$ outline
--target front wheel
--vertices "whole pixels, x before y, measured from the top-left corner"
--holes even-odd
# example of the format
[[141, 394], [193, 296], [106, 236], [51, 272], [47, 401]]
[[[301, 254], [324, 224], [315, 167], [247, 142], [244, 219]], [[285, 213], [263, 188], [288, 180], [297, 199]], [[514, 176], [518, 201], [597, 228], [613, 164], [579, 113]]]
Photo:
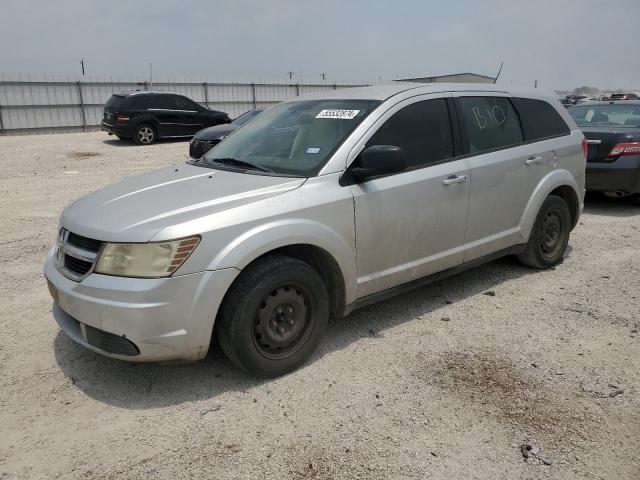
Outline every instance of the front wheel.
[[524, 265], [539, 269], [549, 269], [561, 261], [568, 244], [571, 227], [571, 216], [567, 204], [560, 196], [550, 195], [544, 201], [539, 211], [531, 232], [529, 240], [524, 251], [517, 257]]
[[306, 263], [290, 257], [274, 255], [257, 260], [242, 272], [225, 297], [218, 317], [215, 331], [222, 349], [227, 356], [236, 366], [260, 377], [273, 377], [284, 374], [302, 365], [312, 354], [319, 344], [328, 322], [329, 304], [327, 289], [322, 277], [316, 270]]
[[133, 139], [137, 144], [148, 145], [153, 144], [156, 140], [156, 134], [155, 129], [150, 125], [146, 124], [142, 124], [135, 128]]

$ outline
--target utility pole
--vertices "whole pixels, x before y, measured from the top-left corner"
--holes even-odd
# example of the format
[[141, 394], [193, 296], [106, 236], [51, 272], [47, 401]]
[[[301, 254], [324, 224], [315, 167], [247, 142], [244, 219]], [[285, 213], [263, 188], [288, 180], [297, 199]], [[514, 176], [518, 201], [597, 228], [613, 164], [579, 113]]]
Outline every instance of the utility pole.
[[323, 73], [321, 74], [322, 80], [326, 80], [326, 75], [327, 74]]
[[534, 88], [537, 88], [538, 82], [537, 80], [534, 80]]
[[85, 60], [81, 59], [81, 65], [82, 73], [83, 77], [85, 74], [84, 61]]
[[150, 67], [150, 88], [152, 87], [153, 83], [153, 67], [152, 62], [149, 63]]
[[290, 71], [288, 73], [290, 81], [292, 79], [293, 77], [294, 72]]

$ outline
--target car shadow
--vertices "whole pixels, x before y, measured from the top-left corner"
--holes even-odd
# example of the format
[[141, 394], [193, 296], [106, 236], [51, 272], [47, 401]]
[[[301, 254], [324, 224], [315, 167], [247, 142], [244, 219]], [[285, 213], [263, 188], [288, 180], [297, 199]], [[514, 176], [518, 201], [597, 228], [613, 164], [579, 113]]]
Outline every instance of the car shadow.
[[598, 192], [588, 192], [585, 198], [585, 202], [584, 213], [602, 216], [624, 217], [638, 215], [640, 214], [640, 204], [635, 204], [628, 198], [620, 198], [610, 197]]
[[[108, 138], [101, 141], [106, 145], [118, 147], [137, 147], [150, 146], [148, 145], [141, 145], [136, 143], [130, 139], [125, 139], [121, 140], [116, 138]], [[158, 145], [176, 143], [182, 143], [190, 141], [192, 137], [181, 137], [179, 138], [164, 138], [158, 139], [154, 145]]]
[[[55, 358], [61, 370], [79, 390], [98, 401], [118, 407], [132, 409], [147, 409], [195, 401], [210, 400], [227, 391], [245, 391], [270, 381], [254, 378], [234, 367], [215, 346], [201, 362], [186, 364], [137, 364], [118, 361], [98, 355], [76, 344], [60, 331], [54, 342]], [[355, 311], [345, 318], [332, 320], [321, 344], [308, 363], [318, 362], [324, 355], [342, 349], [363, 338], [369, 337], [378, 338], [384, 336], [384, 331], [435, 311], [444, 308], [443, 313], [452, 304], [482, 293], [506, 281], [525, 275], [536, 275], [535, 271], [521, 265], [513, 257], [507, 257], [450, 278]]]

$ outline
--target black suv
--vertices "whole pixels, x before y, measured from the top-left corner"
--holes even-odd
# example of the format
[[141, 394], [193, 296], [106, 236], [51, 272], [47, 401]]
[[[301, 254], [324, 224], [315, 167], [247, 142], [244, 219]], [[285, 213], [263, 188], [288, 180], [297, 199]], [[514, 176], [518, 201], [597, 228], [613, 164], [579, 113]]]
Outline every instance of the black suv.
[[191, 137], [199, 130], [207, 127], [231, 122], [227, 113], [208, 109], [186, 97], [177, 94], [165, 92], [134, 91], [114, 94], [105, 105], [103, 119], [101, 123], [102, 129], [116, 136], [120, 139], [132, 139], [139, 144], [152, 144], [159, 138]]

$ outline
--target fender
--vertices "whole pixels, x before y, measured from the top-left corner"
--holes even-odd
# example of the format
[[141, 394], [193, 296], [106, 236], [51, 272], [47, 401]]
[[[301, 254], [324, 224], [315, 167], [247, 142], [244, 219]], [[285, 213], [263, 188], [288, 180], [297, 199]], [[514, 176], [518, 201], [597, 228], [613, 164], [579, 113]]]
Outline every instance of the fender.
[[539, 182], [529, 200], [521, 218], [519, 224], [522, 243], [527, 243], [537, 215], [542, 204], [549, 194], [555, 189], [561, 186], [570, 186], [576, 194], [577, 198], [581, 198], [579, 193], [579, 189], [576, 181], [573, 175], [569, 171], [562, 169], [558, 169], [550, 172]]
[[335, 231], [324, 224], [306, 219], [300, 218], [278, 220], [259, 225], [245, 232], [227, 244], [215, 257], [208, 266], [207, 270], [218, 270], [228, 268], [244, 269], [251, 262], [262, 255], [278, 248], [299, 244], [311, 245], [325, 250], [336, 262], [344, 280], [346, 304], [353, 302], [357, 294], [357, 271], [355, 257], [355, 246], [348, 243]]

